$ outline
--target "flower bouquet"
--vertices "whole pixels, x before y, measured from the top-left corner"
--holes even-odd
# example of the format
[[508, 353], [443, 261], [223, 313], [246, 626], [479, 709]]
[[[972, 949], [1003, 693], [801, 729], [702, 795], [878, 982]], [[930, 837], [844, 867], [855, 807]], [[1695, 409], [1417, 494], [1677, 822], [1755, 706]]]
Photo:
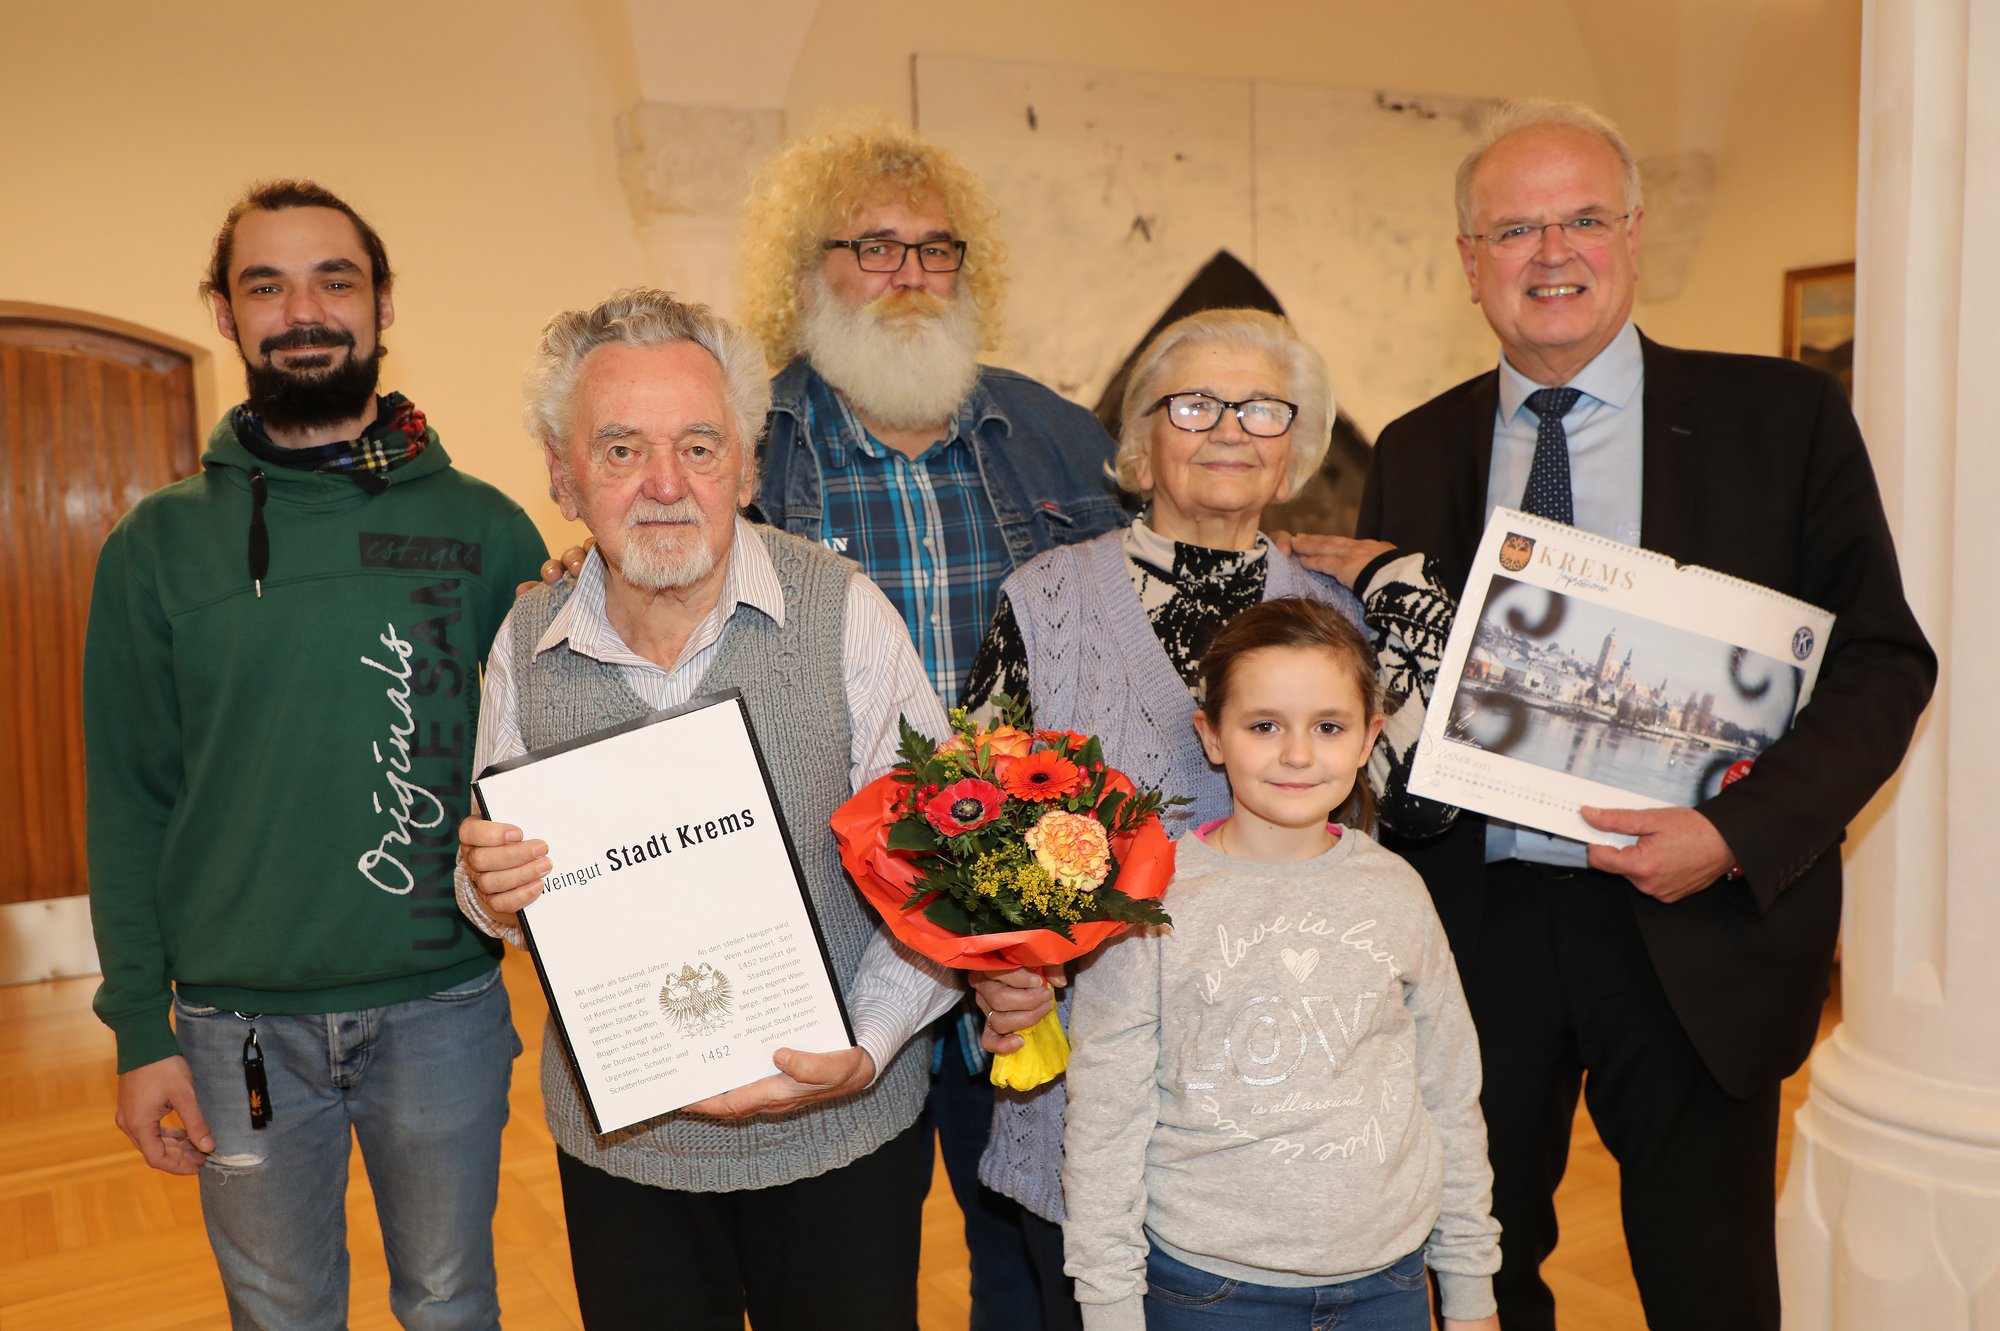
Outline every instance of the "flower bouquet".
[[[1060, 964], [1088, 953], [1131, 925], [1170, 923], [1158, 902], [1173, 874], [1174, 850], [1160, 823], [1161, 793], [1137, 790], [1129, 778], [1105, 764], [1098, 739], [1068, 731], [1029, 730], [1021, 706], [997, 694], [1001, 724], [978, 728], [961, 708], [950, 713], [955, 736], [941, 746], [902, 724], [901, 764], [854, 795], [831, 819], [845, 868], [899, 940], [922, 954], [953, 968], [995, 970]], [[995, 1058], [992, 1080], [1022, 1091], [1050, 1080], [1066, 1067], [1069, 1045], [1054, 1011], [1024, 1033], [1024, 1049]]]

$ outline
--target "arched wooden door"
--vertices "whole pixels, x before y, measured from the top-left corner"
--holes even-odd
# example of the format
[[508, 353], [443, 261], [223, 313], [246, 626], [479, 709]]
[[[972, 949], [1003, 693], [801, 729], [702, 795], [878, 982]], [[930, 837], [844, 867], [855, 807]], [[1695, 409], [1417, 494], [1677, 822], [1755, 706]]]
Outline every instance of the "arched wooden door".
[[0, 844], [16, 848], [15, 871], [0, 876], [0, 904], [48, 900], [86, 892], [83, 755], [80, 704], [82, 650], [95, 565], [102, 542], [117, 519], [148, 492], [197, 470], [198, 448], [194, 370], [190, 352], [86, 322], [71, 322], [60, 312], [21, 314], [0, 306], [0, 630], [0, 713], [7, 740], [0, 748]]

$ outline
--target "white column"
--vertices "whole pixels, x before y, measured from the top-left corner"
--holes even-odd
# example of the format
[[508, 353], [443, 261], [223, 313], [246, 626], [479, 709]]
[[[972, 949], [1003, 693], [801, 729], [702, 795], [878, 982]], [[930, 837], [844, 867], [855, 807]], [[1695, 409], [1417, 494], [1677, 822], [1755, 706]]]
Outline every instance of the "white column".
[[1843, 958], [1843, 1022], [1816, 1054], [1778, 1219], [1786, 1331], [2000, 1331], [2000, 697], [1988, 674], [2000, 656], [2000, 599], [1993, 570], [2000, 540], [2000, 130], [2000, 0], [1867, 0], [1863, 36], [1856, 402], [1894, 526], [1911, 603], [1944, 664], [1938, 691], [1900, 777], [1858, 823], [1850, 857]]

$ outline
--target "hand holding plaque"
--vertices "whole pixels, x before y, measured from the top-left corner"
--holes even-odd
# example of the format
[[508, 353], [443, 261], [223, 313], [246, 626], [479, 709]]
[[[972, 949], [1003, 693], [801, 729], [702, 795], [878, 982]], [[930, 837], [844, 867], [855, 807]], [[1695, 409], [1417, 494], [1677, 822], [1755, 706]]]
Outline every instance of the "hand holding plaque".
[[779, 1072], [740, 1087], [684, 1106], [682, 1111], [719, 1118], [740, 1118], [790, 1112], [821, 1101], [838, 1098], [865, 1089], [877, 1074], [871, 1056], [856, 1045], [847, 1049], [821, 1053], [781, 1048], [771, 1054]]
[[520, 828], [474, 816], [464, 818], [459, 829], [461, 859], [489, 914], [499, 923], [514, 925], [517, 913], [543, 893], [545, 876], [553, 870], [545, 841], [526, 841]]

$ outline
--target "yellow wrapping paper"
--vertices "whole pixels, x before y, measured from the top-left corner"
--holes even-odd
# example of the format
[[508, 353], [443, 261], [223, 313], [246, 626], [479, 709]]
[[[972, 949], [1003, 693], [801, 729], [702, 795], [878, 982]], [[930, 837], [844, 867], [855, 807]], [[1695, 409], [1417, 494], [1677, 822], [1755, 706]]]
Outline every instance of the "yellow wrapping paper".
[[1011, 1090], [1026, 1091], [1051, 1081], [1066, 1069], [1071, 1047], [1056, 1013], [1053, 1009], [1034, 1025], [1020, 1033], [1025, 1042], [1023, 1048], [1013, 1053], [995, 1055], [990, 1075], [993, 1084]]

